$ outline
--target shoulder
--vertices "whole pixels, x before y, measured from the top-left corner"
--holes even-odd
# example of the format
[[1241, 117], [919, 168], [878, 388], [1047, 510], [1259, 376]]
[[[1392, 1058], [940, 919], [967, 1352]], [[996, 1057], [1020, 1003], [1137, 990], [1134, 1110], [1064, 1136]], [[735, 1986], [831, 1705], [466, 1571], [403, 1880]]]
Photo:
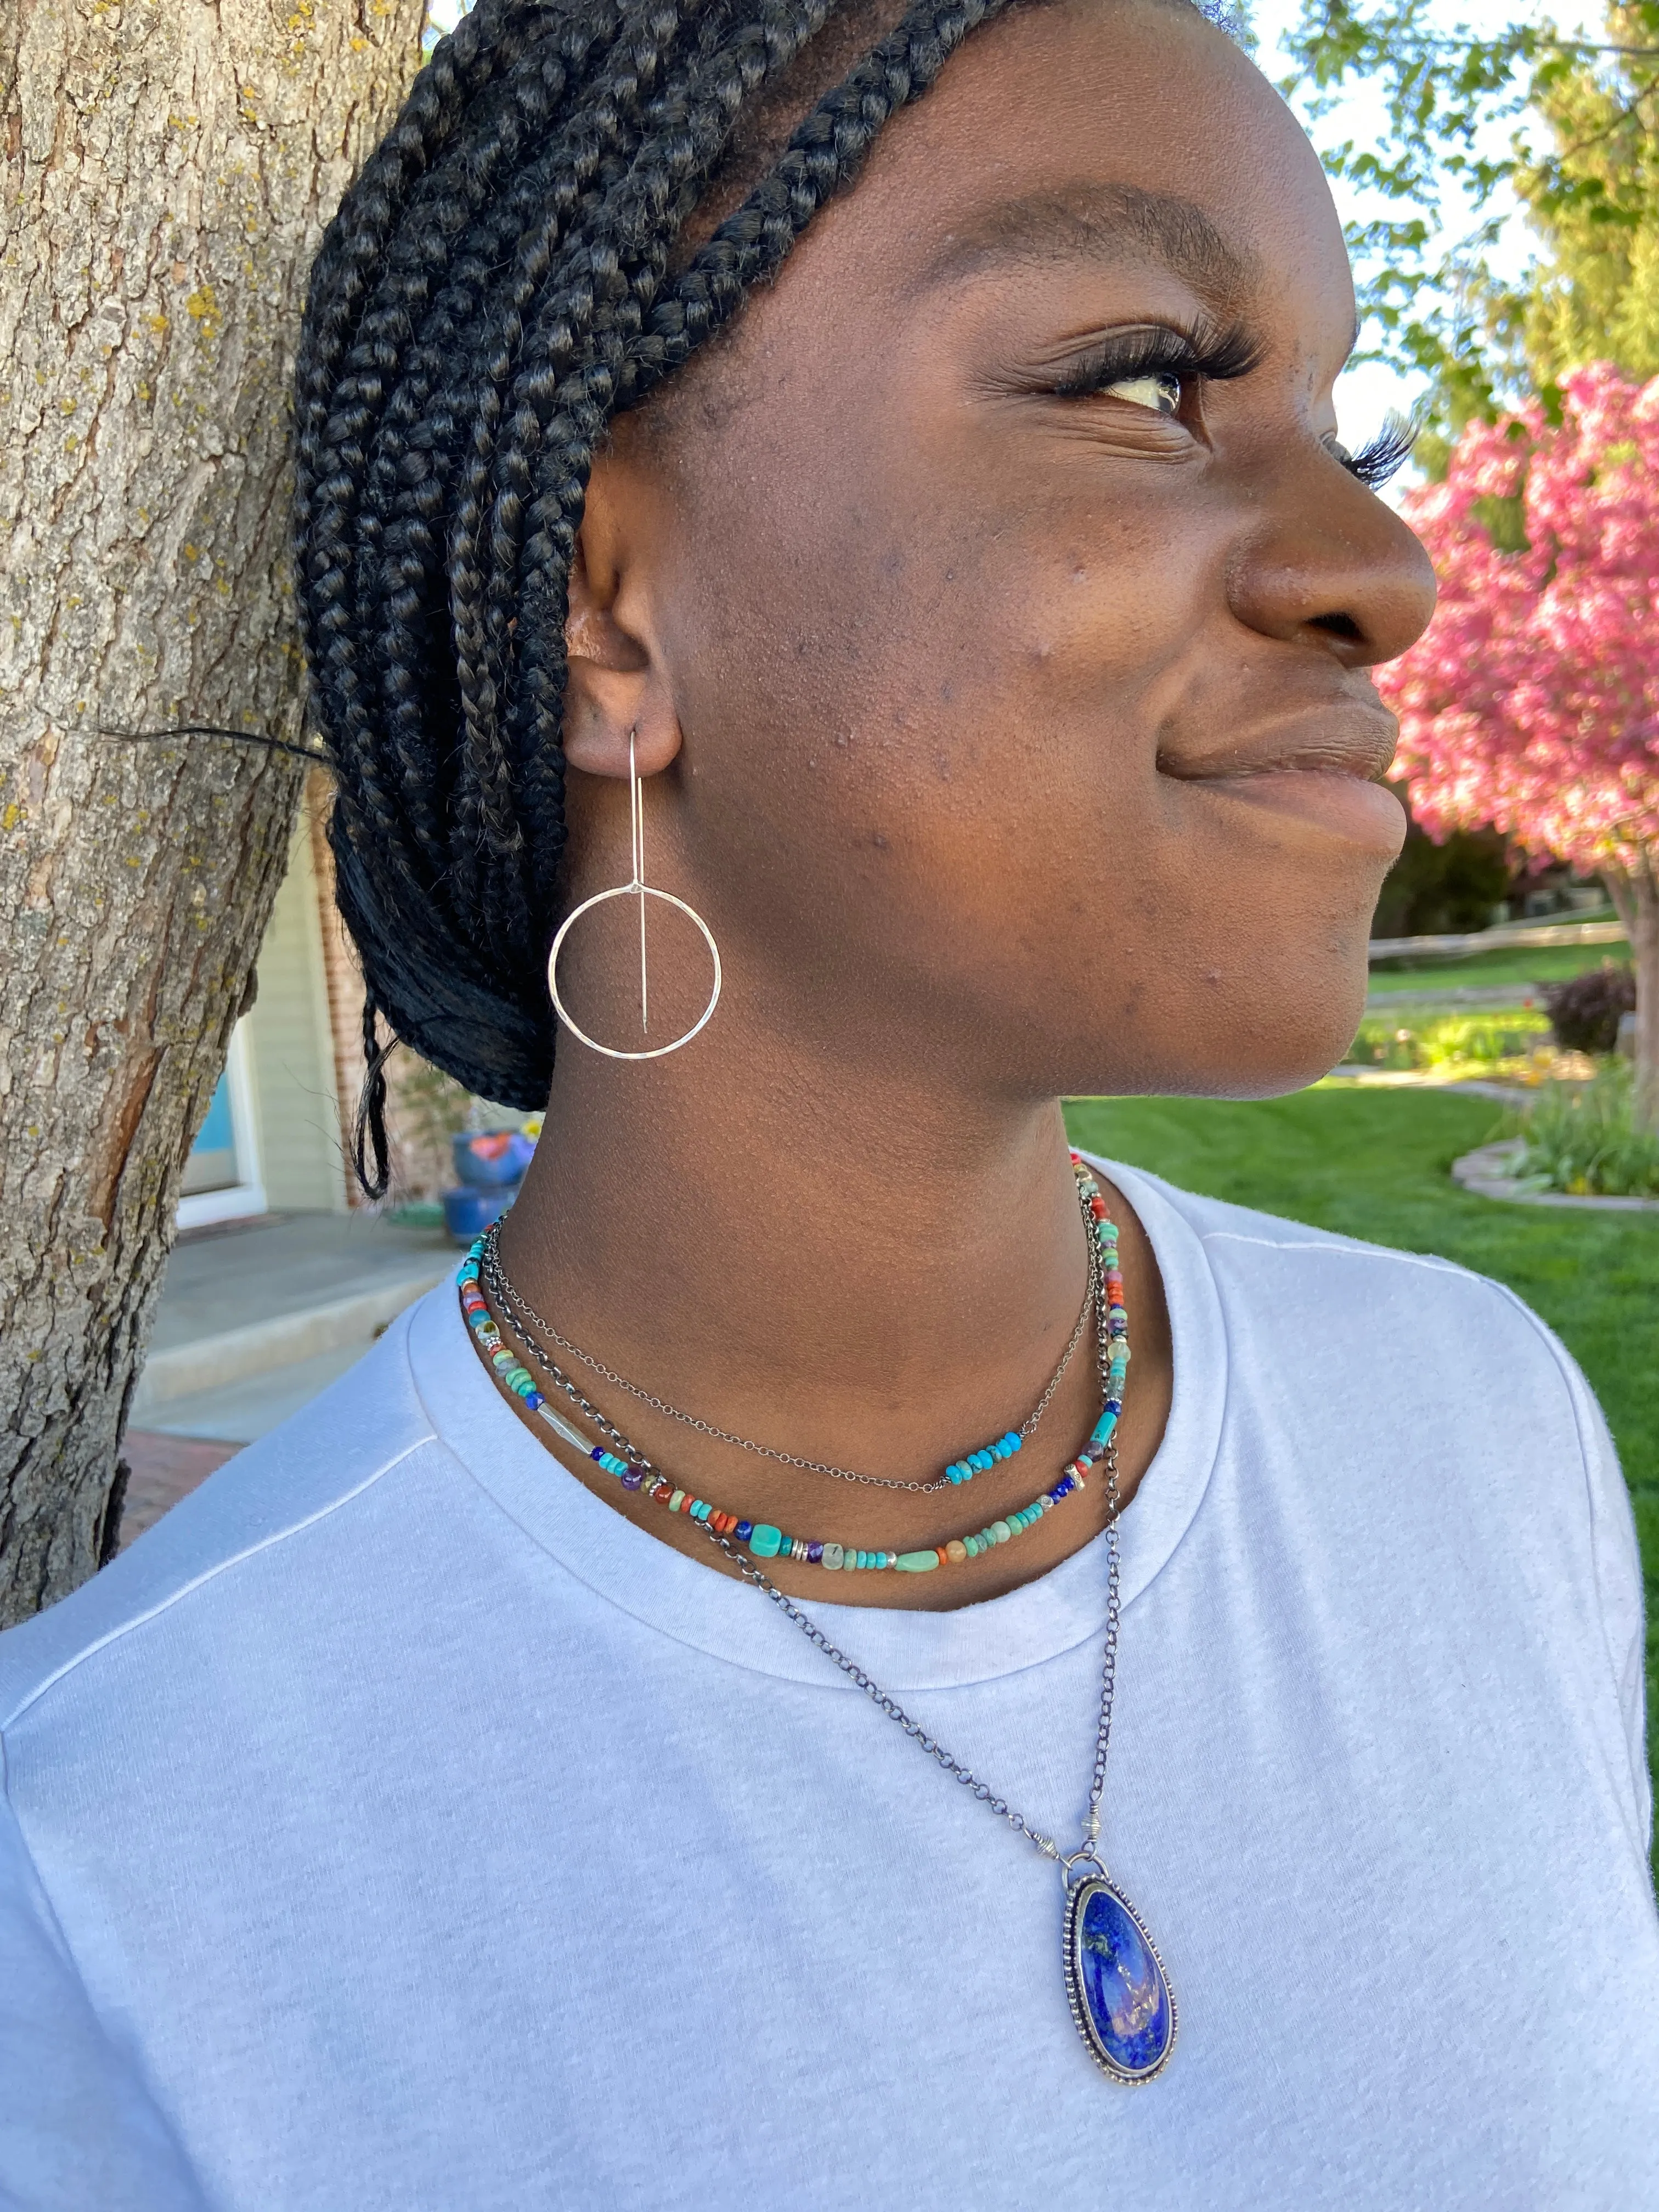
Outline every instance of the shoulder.
[[1437, 1255], [1385, 1247], [1182, 1189], [1142, 1170], [1102, 1163], [1133, 1200], [1147, 1192], [1191, 1232], [1233, 1325], [1249, 1321], [1252, 1334], [1269, 1330], [1292, 1353], [1299, 1346], [1329, 1352], [1367, 1346], [1376, 1359], [1396, 1347], [1419, 1376], [1455, 1360], [1467, 1384], [1489, 1372], [1511, 1386], [1522, 1372], [1561, 1409], [1577, 1414], [1584, 1388], [1577, 1367], [1550, 1328], [1506, 1285]]
[[1467, 1607], [1476, 1576], [1504, 1584], [1508, 1601], [1529, 1609], [1556, 1653], [1579, 1653], [1591, 1678], [1615, 1687], [1632, 1776], [1632, 1796], [1646, 1823], [1641, 1567], [1629, 1495], [1603, 1414], [1577, 1364], [1551, 1328], [1508, 1287], [1437, 1256], [1387, 1249], [1179, 1189], [1152, 1176], [1099, 1162], [1140, 1214], [1159, 1255], [1201, 1275], [1204, 1297], [1213, 1299], [1226, 1348], [1213, 1367], [1236, 1433], [1264, 1464], [1285, 1468], [1300, 1502], [1322, 1499], [1339, 1516], [1381, 1492], [1415, 1534], [1420, 1562], [1435, 1547], [1455, 1562], [1456, 1601]]
[[0, 1731], [5, 1731], [48, 1690], [72, 1678], [95, 1654], [118, 1656], [151, 1629], [209, 1600], [220, 1610], [251, 1583], [268, 1579], [271, 1564], [324, 1524], [328, 1525], [343, 1572], [354, 1523], [372, 1518], [386, 1487], [394, 1489], [435, 1445], [435, 1436], [411, 1370], [408, 1345], [410, 1314], [397, 1320], [361, 1363], [282, 1426], [238, 1454], [95, 1577], [50, 1609], [0, 1636]]

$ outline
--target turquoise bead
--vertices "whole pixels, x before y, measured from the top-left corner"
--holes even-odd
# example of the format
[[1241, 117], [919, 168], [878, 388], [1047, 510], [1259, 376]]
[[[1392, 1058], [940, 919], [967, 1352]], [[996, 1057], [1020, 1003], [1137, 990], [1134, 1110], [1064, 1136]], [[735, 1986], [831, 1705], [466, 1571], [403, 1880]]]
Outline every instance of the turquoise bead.
[[781, 1531], [769, 1524], [757, 1524], [749, 1540], [751, 1553], [759, 1558], [769, 1559], [777, 1556], [781, 1540]]

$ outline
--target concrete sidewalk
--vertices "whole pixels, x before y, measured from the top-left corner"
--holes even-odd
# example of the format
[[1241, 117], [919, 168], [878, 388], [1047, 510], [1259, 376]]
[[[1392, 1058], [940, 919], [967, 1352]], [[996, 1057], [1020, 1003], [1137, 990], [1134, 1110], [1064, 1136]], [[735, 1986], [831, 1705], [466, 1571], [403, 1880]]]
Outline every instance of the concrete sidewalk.
[[441, 1229], [411, 1226], [359, 1213], [301, 1213], [222, 1225], [183, 1237], [170, 1258], [157, 1320], [122, 1449], [131, 1471], [122, 1534], [128, 1541], [237, 1449], [267, 1432], [356, 1364], [396, 1314], [453, 1270], [459, 1255]]

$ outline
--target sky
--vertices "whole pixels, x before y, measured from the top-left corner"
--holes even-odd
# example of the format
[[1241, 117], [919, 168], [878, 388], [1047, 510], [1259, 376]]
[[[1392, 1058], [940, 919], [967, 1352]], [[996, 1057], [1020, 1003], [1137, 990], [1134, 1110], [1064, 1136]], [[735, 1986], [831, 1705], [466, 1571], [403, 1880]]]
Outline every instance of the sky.
[[[1568, 36], [1604, 37], [1604, 8], [1595, 0], [1463, 0], [1457, 5], [1441, 1], [1431, 12], [1449, 33], [1461, 22], [1489, 37], [1505, 23], [1550, 20]], [[1391, 410], [1407, 413], [1420, 388], [1420, 380], [1401, 375], [1381, 362], [1361, 362], [1345, 373], [1336, 389], [1339, 434], [1350, 449], [1358, 449], [1377, 430]], [[1386, 116], [1383, 102], [1374, 88], [1359, 82], [1337, 111], [1312, 127], [1316, 144], [1373, 142], [1381, 136]], [[1261, 67], [1277, 83], [1289, 73], [1282, 43], [1301, 13], [1300, 0], [1246, 0]], [[1501, 276], [1517, 276], [1532, 256], [1533, 234], [1512, 198], [1506, 195], [1493, 210], [1504, 215], [1504, 231], [1490, 260]], [[1345, 222], [1379, 212], [1384, 204], [1376, 195], [1369, 207], [1341, 180], [1333, 180], [1334, 195]], [[1474, 228], [1462, 204], [1455, 201], [1442, 204], [1442, 222], [1453, 237]], [[1498, 146], [1505, 145], [1512, 125], [1503, 124], [1493, 135]]]

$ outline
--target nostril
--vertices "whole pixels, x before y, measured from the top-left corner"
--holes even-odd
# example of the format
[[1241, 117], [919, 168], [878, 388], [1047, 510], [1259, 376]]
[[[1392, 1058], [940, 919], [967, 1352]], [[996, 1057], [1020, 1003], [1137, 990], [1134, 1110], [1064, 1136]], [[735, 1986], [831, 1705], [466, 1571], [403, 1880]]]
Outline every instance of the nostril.
[[1363, 634], [1359, 626], [1351, 616], [1340, 612], [1331, 612], [1312, 618], [1310, 627], [1348, 641], [1363, 642]]

